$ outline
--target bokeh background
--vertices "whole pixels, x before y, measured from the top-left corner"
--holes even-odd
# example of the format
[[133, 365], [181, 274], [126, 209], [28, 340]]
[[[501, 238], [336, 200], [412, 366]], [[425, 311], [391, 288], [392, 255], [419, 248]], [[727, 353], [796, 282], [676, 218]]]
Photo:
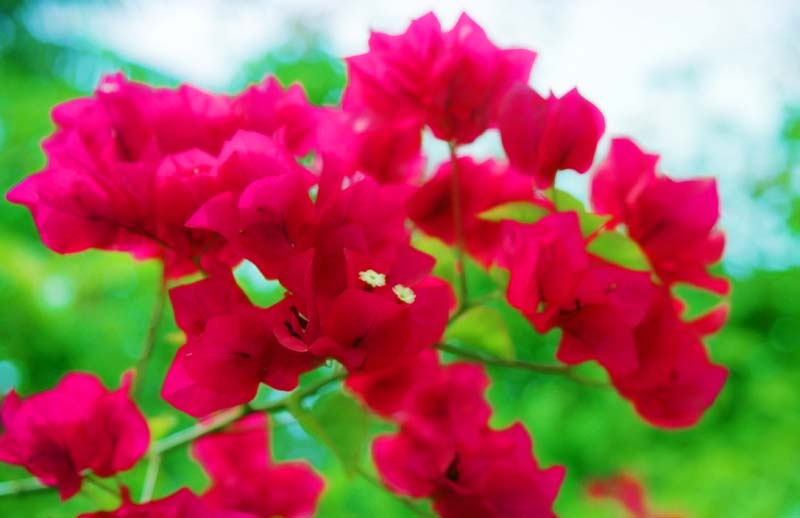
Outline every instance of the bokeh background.
[[[0, 2], [0, 192], [44, 165], [40, 142], [53, 128], [48, 115], [53, 104], [90, 92], [102, 74], [121, 69], [132, 78], [163, 86], [188, 82], [213, 91], [235, 92], [271, 73], [285, 83], [302, 81], [313, 103], [336, 103], [345, 81], [341, 56], [365, 51], [369, 28], [398, 33], [415, 17], [434, 9], [448, 28], [463, 9], [476, 19], [499, 45], [527, 46], [540, 52], [532, 79], [536, 88], [562, 93], [574, 85], [605, 112], [609, 135], [633, 135], [645, 148], [662, 154], [662, 169], [677, 176], [710, 174], [719, 178], [729, 249], [721, 268], [734, 279], [731, 322], [711, 343], [714, 358], [731, 369], [730, 380], [717, 403], [696, 428], [672, 433], [647, 427], [613, 392], [528, 373], [490, 370], [494, 381], [489, 393], [496, 410], [494, 425], [505, 426], [521, 418], [534, 435], [536, 453], [544, 464], [565, 464], [570, 471], [556, 508], [566, 518], [623, 517], [617, 508], [585, 499], [583, 481], [623, 470], [639, 475], [649, 488], [655, 508], [699, 518], [800, 518], [800, 134], [800, 3], [793, 1], [673, 1], [593, 0], [505, 2], [486, 0], [456, 2], [369, 0], [224, 1], [4, 1]], [[67, 370], [91, 370], [112, 386], [139, 355], [157, 291], [157, 264], [136, 262], [121, 254], [91, 252], [65, 257], [49, 252], [40, 242], [26, 210], [1, 201], [0, 206], [0, 394], [13, 387], [25, 395], [51, 387]], [[305, 433], [290, 416], [274, 418], [273, 449], [277, 459], [308, 457], [329, 479], [318, 516], [330, 518], [415, 516], [412, 511], [364, 480], [347, 475], [330, 452]], [[161, 381], [178, 343], [170, 314], [163, 319], [152, 365], [147, 372], [144, 407], [156, 436], [189, 424], [158, 398]], [[69, 517], [110, 503], [100, 494], [87, 493], [61, 505], [54, 491], [0, 497], [0, 517]], [[163, 496], [186, 483], [199, 492], [208, 482], [182, 449], [165, 458], [155, 496]], [[551, 357], [558, 336], [535, 336], [521, 318], [509, 313], [508, 318], [519, 357]], [[253, 294], [268, 300], [271, 288], [245, 267], [237, 275]], [[566, 173], [560, 186], [584, 198], [586, 179]], [[475, 144], [475, 154], [497, 153], [499, 139], [490, 136]], [[0, 481], [26, 477], [23, 471], [0, 465]], [[121, 477], [137, 492], [144, 469], [137, 469]], [[686, 294], [698, 308], [706, 303], [698, 293]]]

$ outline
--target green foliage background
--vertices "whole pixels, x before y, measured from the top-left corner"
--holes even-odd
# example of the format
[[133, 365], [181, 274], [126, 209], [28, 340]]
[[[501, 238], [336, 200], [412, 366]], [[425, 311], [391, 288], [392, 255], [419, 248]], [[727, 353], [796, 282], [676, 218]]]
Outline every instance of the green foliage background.
[[[783, 271], [755, 271], [735, 281], [730, 323], [711, 343], [714, 358], [731, 369], [729, 382], [716, 405], [696, 428], [675, 433], [646, 426], [613, 391], [581, 385], [563, 378], [490, 368], [493, 383], [488, 394], [496, 410], [492, 423], [500, 428], [522, 419], [534, 437], [536, 453], [544, 465], [564, 464], [569, 473], [556, 508], [566, 518], [622, 517], [623, 513], [614, 506], [587, 501], [582, 488], [585, 479], [628, 470], [646, 481], [657, 509], [683, 511], [695, 518], [800, 518], [800, 343], [800, 269]], [[157, 291], [158, 267], [153, 263], [138, 263], [121, 254], [93, 252], [59, 257], [41, 245], [26, 209], [0, 202], [0, 392], [15, 386], [24, 396], [53, 386], [67, 370], [96, 372], [111, 387], [138, 358]], [[100, 72], [121, 69], [134, 78], [158, 84], [175, 84], [169, 78], [132, 65], [99, 48], [62, 47], [37, 41], [18, 20], [19, 2], [3, 2], [0, 54], [0, 191], [4, 191], [45, 163], [39, 144], [52, 129], [48, 113], [54, 104], [85, 93]], [[362, 477], [349, 475], [334, 453], [307, 433], [288, 413], [273, 418], [272, 448], [277, 459], [308, 458], [323, 472], [328, 482], [318, 515], [323, 518], [392, 517], [415, 516], [412, 510]], [[342, 64], [327, 54], [319, 41], [302, 34], [301, 47], [279, 48], [244, 69], [231, 90], [273, 72], [284, 82], [303, 81], [314, 103], [335, 102], [344, 83]], [[171, 314], [162, 320], [151, 368], [147, 372], [142, 404], [157, 437], [192, 423], [172, 410], [158, 397], [162, 379], [179, 341]], [[0, 498], [0, 516], [10, 518], [67, 517], [113, 504], [104, 494], [89, 490], [65, 504], [50, 490]], [[170, 453], [163, 463], [155, 496], [163, 496], [186, 484], [200, 492], [207, 482], [184, 448]], [[558, 336], [536, 336], [520, 316], [505, 308], [501, 308], [518, 358], [550, 359]], [[386, 424], [353, 419], [351, 428], [331, 430], [331, 437], [357, 450], [348, 457], [366, 453], [361, 435], [388, 429]], [[275, 296], [274, 288], [242, 270], [241, 280], [261, 302]], [[800, 141], [800, 118], [789, 116], [785, 141], [775, 145], [796, 150]], [[786, 168], [771, 185], [759, 186], [754, 196], [790, 181], [799, 154], [792, 151]], [[138, 494], [144, 469], [138, 467], [120, 478]], [[472, 293], [489, 291], [491, 279], [471, 271]], [[0, 481], [27, 477], [22, 470], [0, 464]], [[787, 218], [798, 229], [798, 197], [786, 201]], [[702, 306], [704, 300], [689, 292], [691, 300]], [[499, 338], [495, 346], [507, 348], [506, 339]]]

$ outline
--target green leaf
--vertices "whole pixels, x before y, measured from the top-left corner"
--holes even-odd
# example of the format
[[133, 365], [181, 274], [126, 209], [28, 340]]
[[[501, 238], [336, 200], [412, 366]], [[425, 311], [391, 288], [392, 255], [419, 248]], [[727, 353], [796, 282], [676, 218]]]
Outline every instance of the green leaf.
[[634, 270], [646, 271], [651, 269], [649, 262], [639, 246], [634, 241], [620, 233], [616, 232], [603, 232], [589, 243], [587, 249], [590, 253], [594, 254], [612, 263]]
[[151, 440], [154, 441], [165, 437], [178, 423], [177, 417], [173, 414], [159, 414], [161, 415], [154, 416], [147, 419], [147, 423], [150, 430]]
[[512, 201], [494, 207], [483, 212], [478, 215], [480, 219], [497, 222], [498, 221], [507, 220], [516, 221], [522, 223], [533, 223], [550, 213], [547, 209], [529, 202], [521, 201]]
[[598, 214], [586, 210], [584, 204], [572, 195], [563, 190], [554, 189], [550, 196], [558, 212], [564, 212], [575, 211], [578, 215], [581, 231], [584, 236], [589, 236], [595, 232], [611, 219], [611, 216]]
[[581, 231], [584, 236], [589, 236], [595, 232], [611, 219], [611, 215], [604, 215], [588, 212], [578, 213]]
[[586, 210], [582, 202], [568, 192], [557, 189], [553, 189], [551, 199], [556, 207], [556, 210], [560, 212], [575, 211], [579, 213], [585, 213]]
[[499, 289], [505, 292], [508, 286], [510, 279], [510, 274], [509, 270], [505, 269], [493, 264], [489, 269], [489, 276]]
[[507, 324], [498, 310], [488, 306], [478, 306], [467, 311], [452, 323], [445, 332], [445, 340], [456, 340], [468, 347], [477, 349], [503, 359], [514, 359], [514, 351], [511, 337]]
[[310, 435], [326, 445], [338, 458], [349, 475], [355, 473], [360, 465], [369, 441], [369, 434], [370, 416], [356, 400], [344, 392], [338, 391], [323, 395], [309, 410], [303, 409], [299, 402], [293, 401], [289, 404], [289, 409], [304, 430]]
[[453, 284], [457, 276], [455, 255], [453, 249], [438, 239], [420, 234], [416, 234], [412, 241], [412, 245], [419, 250], [432, 256], [437, 260], [432, 273], [436, 276]]

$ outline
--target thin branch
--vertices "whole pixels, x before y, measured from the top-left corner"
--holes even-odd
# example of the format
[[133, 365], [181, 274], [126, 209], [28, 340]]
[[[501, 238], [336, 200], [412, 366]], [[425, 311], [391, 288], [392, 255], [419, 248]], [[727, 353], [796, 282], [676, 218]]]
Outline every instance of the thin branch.
[[208, 421], [202, 422], [168, 436], [154, 443], [150, 450], [149, 455], [161, 455], [177, 447], [224, 428], [239, 419], [250, 414], [260, 412], [274, 413], [287, 410], [290, 400], [298, 398], [303, 399], [313, 395], [326, 386], [342, 379], [347, 375], [343, 372], [337, 372], [328, 377], [318, 381], [299, 391], [291, 393], [280, 400], [268, 403], [243, 405], [221, 413]]
[[135, 367], [136, 373], [132, 385], [131, 393], [134, 399], [141, 390], [146, 370], [158, 336], [158, 329], [162, 319], [164, 311], [168, 288], [167, 289], [166, 275], [162, 271], [159, 289], [152, 313], [142, 351]]
[[609, 384], [605, 382], [586, 379], [576, 374], [573, 367], [566, 365], [556, 365], [514, 360], [508, 360], [496, 357], [492, 357], [465, 350], [459, 347], [443, 343], [439, 343], [435, 347], [440, 350], [463, 358], [469, 360], [492, 366], [522, 370], [526, 370], [549, 375], [560, 375], [577, 382], [585, 385], [608, 388]]
[[30, 478], [0, 482], [0, 496], [13, 495], [17, 494], [51, 489], [49, 486], [45, 486], [34, 477]]
[[161, 462], [161, 455], [151, 455], [149, 458], [141, 495], [141, 503], [149, 502], [152, 498], [157, 481]]
[[95, 475], [88, 472], [85, 476], [85, 480], [94, 486], [111, 495], [119, 499], [120, 495], [119, 490], [116, 490], [108, 486], [99, 478]]
[[456, 148], [455, 142], [449, 142], [450, 159], [451, 179], [452, 214], [453, 218], [456, 250], [456, 268], [458, 277], [459, 299], [462, 306], [466, 304], [468, 293], [467, 282], [464, 259], [464, 250], [465, 246], [464, 242], [462, 217], [461, 210], [461, 193]]
[[[312, 396], [325, 387], [345, 378], [347, 373], [343, 371], [334, 373], [330, 376], [317, 381], [276, 401], [268, 403], [242, 405], [221, 413], [216, 416], [209, 421], [202, 422], [168, 436], [154, 443], [147, 454], [150, 463], [147, 472], [142, 495], [143, 500], [150, 498], [155, 484], [161, 457], [166, 452], [206, 435], [222, 429], [239, 419], [252, 413], [263, 412], [273, 413], [287, 410], [289, 401], [296, 398], [302, 399]], [[44, 485], [34, 478], [24, 479], [0, 482], [0, 496], [13, 495], [28, 492], [53, 489], [53, 487]], [[114, 495], [119, 496], [117, 492], [107, 486], [95, 476], [89, 473], [84, 473], [90, 483]], [[153, 487], [148, 490], [148, 484]]]
[[567, 366], [537, 363], [513, 360], [508, 360], [500, 358], [487, 356], [471, 352], [456, 346], [439, 342], [435, 347], [440, 350], [463, 358], [479, 362], [488, 365], [533, 371], [545, 374], [550, 374], [561, 375], [566, 374], [570, 368]]

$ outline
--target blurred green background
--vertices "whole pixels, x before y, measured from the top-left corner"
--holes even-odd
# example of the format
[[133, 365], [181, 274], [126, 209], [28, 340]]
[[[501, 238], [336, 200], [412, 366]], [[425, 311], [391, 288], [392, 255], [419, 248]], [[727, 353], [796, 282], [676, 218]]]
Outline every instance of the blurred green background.
[[[781, 130], [768, 149], [775, 167], [750, 181], [736, 182], [735, 187], [753, 206], [766, 207], [786, 230], [773, 250], [784, 251], [777, 267], [773, 256], [760, 261], [735, 261], [731, 319], [723, 332], [711, 340], [712, 355], [732, 372], [719, 401], [695, 429], [670, 433], [646, 426], [613, 391], [580, 385], [564, 379], [493, 369], [489, 395], [496, 409], [494, 425], [505, 426], [520, 418], [533, 434], [537, 456], [544, 465], [564, 464], [569, 473], [556, 507], [565, 518], [596, 518], [624, 516], [614, 505], [587, 501], [581, 488], [586, 479], [626, 471], [639, 475], [648, 487], [656, 509], [684, 512], [694, 518], [800, 518], [800, 267], [800, 257], [793, 256], [800, 231], [800, 197], [796, 193], [800, 156], [800, 108], [787, 104], [781, 108]], [[157, 292], [158, 267], [152, 262], [138, 263], [121, 254], [94, 252], [59, 257], [42, 246], [26, 210], [1, 201], [0, 206], [0, 393], [13, 387], [25, 395], [51, 387], [68, 370], [96, 372], [108, 386], [116, 386], [122, 372], [132, 366], [140, 352]], [[1, 2], [0, 16], [0, 191], [4, 192], [45, 163], [39, 142], [53, 129], [48, 114], [54, 104], [89, 92], [101, 73], [121, 69], [133, 78], [160, 85], [178, 85], [180, 75], [124, 57], [89, 38], [61, 40], [33, 34], [30, 13], [40, 2]], [[415, 516], [413, 511], [361, 478], [348, 476], [332, 453], [310, 436], [286, 413], [273, 418], [272, 448], [277, 459], [308, 458], [325, 474], [328, 484], [318, 512], [322, 518], [393, 517]], [[271, 72], [284, 82], [301, 81], [315, 104], [336, 102], [344, 82], [344, 68], [322, 35], [300, 23], [262, 55], [245, 61], [220, 90], [235, 91]], [[163, 319], [141, 404], [158, 436], [191, 424], [189, 419], [177, 415], [158, 396], [166, 368], [178, 344], [170, 314]], [[67, 517], [109, 505], [104, 495], [90, 490], [62, 505], [52, 490], [0, 498], [0, 517]], [[185, 484], [200, 492], [208, 482], [183, 449], [169, 453], [161, 469], [155, 496], [164, 496]], [[505, 312], [519, 357], [540, 359], [551, 356], [557, 336], [535, 336], [519, 316]], [[238, 274], [250, 292], [269, 299], [271, 288], [245, 267]], [[139, 467], [121, 477], [138, 494], [144, 469]], [[0, 481], [27, 477], [23, 470], [1, 465]], [[488, 280], [472, 275], [473, 291], [485, 290]], [[688, 292], [691, 302], [703, 306], [703, 297]], [[743, 209], [734, 202], [723, 209], [734, 213]], [[358, 437], [356, 429], [342, 433]], [[386, 426], [371, 424], [372, 432]]]

